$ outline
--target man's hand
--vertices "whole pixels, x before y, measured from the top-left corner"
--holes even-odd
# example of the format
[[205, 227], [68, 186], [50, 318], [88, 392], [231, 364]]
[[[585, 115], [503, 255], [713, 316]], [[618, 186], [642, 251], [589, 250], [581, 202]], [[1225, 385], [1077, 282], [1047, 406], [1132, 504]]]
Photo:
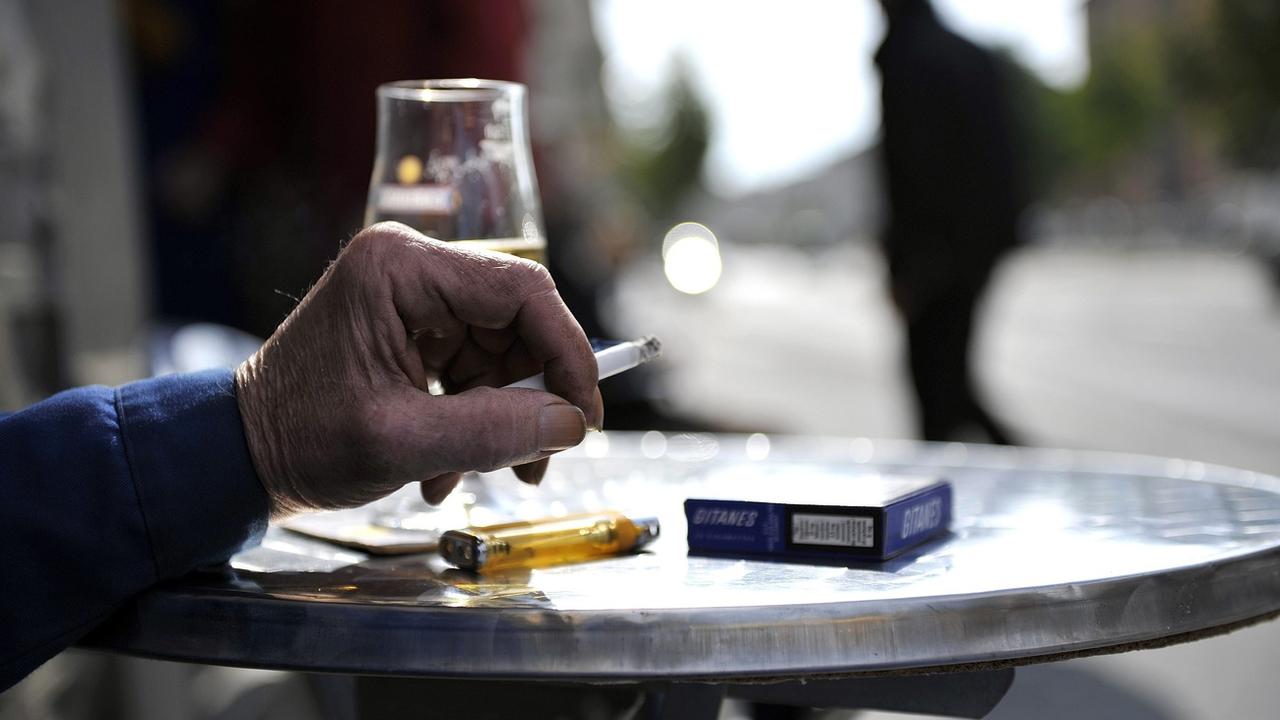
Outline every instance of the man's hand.
[[[351, 507], [377, 499], [412, 481], [422, 481], [423, 497], [437, 504], [455, 487], [463, 472], [514, 466], [519, 479], [535, 484], [541, 480], [549, 455], [580, 443], [588, 426], [599, 428], [604, 420], [594, 357], [583, 332], [561, 300], [543, 266], [506, 255], [465, 250], [426, 237], [402, 225], [384, 222], [357, 234], [306, 297], [253, 357], [236, 369], [237, 398], [253, 463], [272, 503], [273, 518], [304, 510]], [[551, 392], [497, 387], [542, 371]], [[434, 383], [450, 394], [432, 395], [428, 390]]]

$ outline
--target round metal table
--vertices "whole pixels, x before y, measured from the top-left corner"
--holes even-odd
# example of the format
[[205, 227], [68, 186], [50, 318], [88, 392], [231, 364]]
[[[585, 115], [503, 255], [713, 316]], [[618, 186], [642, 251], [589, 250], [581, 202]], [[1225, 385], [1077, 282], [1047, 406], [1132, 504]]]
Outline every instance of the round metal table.
[[[524, 487], [507, 474], [471, 480], [440, 512], [526, 517], [605, 507], [661, 517], [664, 536], [645, 553], [582, 564], [485, 577], [449, 569], [433, 556], [374, 557], [273, 528], [260, 547], [238, 554], [228, 565], [163, 585], [137, 598], [89, 640], [93, 646], [135, 654], [207, 663], [375, 675], [621, 683], [699, 681], [732, 682], [952, 670], [985, 672], [1012, 664], [1184, 640], [1280, 612], [1280, 479], [1188, 461], [1110, 454], [857, 439], [595, 433], [581, 447], [557, 457], [541, 488]], [[885, 564], [842, 567], [689, 556], [681, 501], [705, 489], [806, 477], [838, 484], [871, 472], [943, 475], [954, 484], [956, 518], [949, 535]], [[401, 494], [350, 514], [354, 521], [393, 517], [410, 503]]]

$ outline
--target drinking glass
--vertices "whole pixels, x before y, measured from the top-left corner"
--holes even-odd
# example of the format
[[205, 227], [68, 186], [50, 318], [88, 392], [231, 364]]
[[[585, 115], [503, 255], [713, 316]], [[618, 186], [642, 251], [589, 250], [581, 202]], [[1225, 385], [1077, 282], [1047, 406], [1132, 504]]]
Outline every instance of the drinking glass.
[[365, 224], [386, 220], [399, 221], [437, 239], [511, 254], [541, 262], [545, 260], [545, 240], [529, 136], [526, 87], [518, 83], [478, 79], [406, 80], [382, 85], [377, 90], [377, 147], [366, 211]]
[[[518, 83], [478, 79], [406, 80], [382, 85], [377, 90], [377, 145], [365, 217], [366, 225], [385, 220], [398, 221], [439, 240], [516, 255], [543, 263], [546, 247], [530, 142], [526, 87]], [[441, 511], [430, 508], [415, 493], [407, 494], [370, 518], [373, 524], [392, 529], [430, 530], [455, 517], [458, 503], [469, 518], [476, 504], [494, 504], [493, 488], [486, 488], [482, 478], [469, 472]]]

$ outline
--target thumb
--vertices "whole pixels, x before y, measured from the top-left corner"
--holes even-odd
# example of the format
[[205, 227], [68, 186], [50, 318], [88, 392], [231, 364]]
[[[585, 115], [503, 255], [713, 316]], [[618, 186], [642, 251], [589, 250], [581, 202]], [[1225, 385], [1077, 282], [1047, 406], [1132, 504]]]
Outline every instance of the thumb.
[[489, 471], [533, 461], [579, 444], [587, 433], [583, 411], [554, 394], [528, 389], [479, 387], [455, 395], [427, 396], [422, 398], [426, 411], [415, 413], [420, 422], [416, 444], [425, 466], [444, 471]]

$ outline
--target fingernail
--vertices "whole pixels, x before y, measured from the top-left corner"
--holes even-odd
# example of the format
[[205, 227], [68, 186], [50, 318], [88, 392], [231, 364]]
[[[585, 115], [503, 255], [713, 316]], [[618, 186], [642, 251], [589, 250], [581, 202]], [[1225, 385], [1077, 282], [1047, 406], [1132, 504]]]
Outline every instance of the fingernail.
[[423, 487], [421, 493], [425, 501], [432, 506], [438, 505], [448, 496], [449, 492], [445, 490], [433, 483]]
[[603, 430], [603, 400], [602, 395], [598, 387], [594, 390], [595, 405], [599, 412], [594, 412], [590, 424], [591, 429], [598, 431]]
[[552, 452], [566, 449], [578, 445], [585, 436], [586, 424], [583, 413], [577, 407], [567, 404], [552, 404], [544, 407], [540, 412], [538, 423], [539, 452]]
[[532, 464], [525, 464], [516, 466], [512, 468], [514, 473], [518, 479], [527, 484], [537, 484], [533, 470]]
[[536, 461], [523, 465], [515, 466], [513, 469], [517, 477], [523, 482], [535, 486], [539, 485], [542, 481], [549, 462], [546, 457], [541, 460]]

